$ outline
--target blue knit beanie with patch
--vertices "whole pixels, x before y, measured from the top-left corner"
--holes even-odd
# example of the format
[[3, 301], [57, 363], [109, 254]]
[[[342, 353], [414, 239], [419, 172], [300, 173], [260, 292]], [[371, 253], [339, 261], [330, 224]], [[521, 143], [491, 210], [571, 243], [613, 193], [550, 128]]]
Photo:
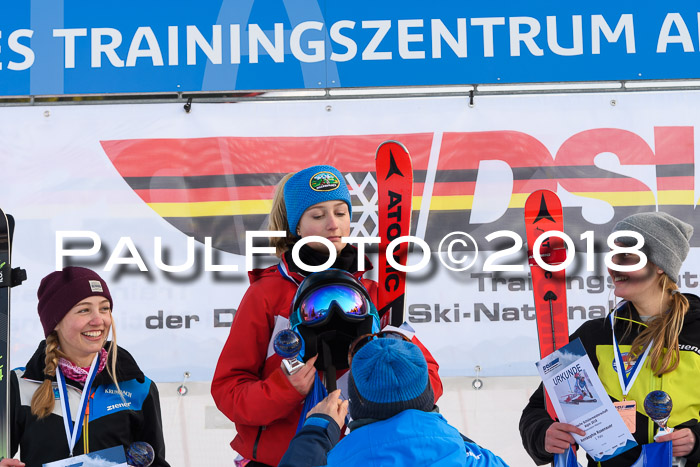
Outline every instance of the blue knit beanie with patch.
[[349, 413], [354, 420], [370, 418], [380, 420], [387, 419], [407, 409], [430, 411], [434, 408], [434, 394], [429, 381], [427, 363], [420, 349], [413, 343], [397, 339], [379, 338], [371, 341], [361, 348], [353, 358], [348, 387], [349, 397]]
[[327, 165], [318, 165], [301, 170], [288, 179], [284, 187], [284, 197], [290, 233], [297, 236], [297, 225], [304, 212], [310, 207], [321, 202], [337, 200], [344, 201], [348, 206], [350, 216], [352, 216], [352, 205], [349, 191], [341, 172], [334, 167]]

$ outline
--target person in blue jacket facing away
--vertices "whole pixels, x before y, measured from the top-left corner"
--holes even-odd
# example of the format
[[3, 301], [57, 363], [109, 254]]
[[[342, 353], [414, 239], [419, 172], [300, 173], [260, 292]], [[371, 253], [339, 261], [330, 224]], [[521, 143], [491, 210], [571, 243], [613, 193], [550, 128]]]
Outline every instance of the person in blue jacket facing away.
[[[500, 458], [462, 435], [438, 413], [429, 381], [427, 364], [419, 348], [410, 342], [397, 338], [389, 338], [387, 333], [358, 338], [367, 342], [361, 347], [354, 343], [350, 350], [351, 368], [348, 384], [349, 403], [340, 399], [340, 390], [336, 390], [311, 410], [303, 427], [293, 439], [278, 467], [332, 466], [508, 466]], [[348, 425], [351, 431], [339, 442], [340, 432], [348, 411], [353, 420]]]

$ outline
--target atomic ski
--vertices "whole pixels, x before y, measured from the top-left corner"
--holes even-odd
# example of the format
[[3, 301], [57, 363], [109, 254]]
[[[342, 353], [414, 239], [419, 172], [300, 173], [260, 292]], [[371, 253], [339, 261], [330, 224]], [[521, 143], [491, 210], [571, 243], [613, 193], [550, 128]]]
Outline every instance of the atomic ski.
[[[563, 232], [563, 212], [561, 202], [556, 194], [548, 190], [539, 190], [532, 193], [526, 200], [524, 212], [528, 250], [528, 261], [530, 266], [535, 303], [540, 356], [543, 358], [568, 343], [568, 314], [566, 298], [566, 282], [564, 269], [554, 272], [543, 269], [536, 261], [533, 253], [535, 242], [540, 235], [549, 231]], [[553, 266], [563, 263], [566, 259], [566, 250], [564, 240], [550, 235], [540, 246], [539, 253], [543, 262]], [[546, 407], [551, 417], [556, 420], [555, 412], [547, 395]]]
[[[406, 273], [395, 269], [388, 261], [386, 253], [388, 244], [393, 240], [410, 234], [413, 188], [413, 172], [411, 158], [404, 145], [395, 141], [386, 141], [378, 147], [376, 155], [376, 171], [378, 190], [378, 225], [380, 236], [378, 277], [379, 281], [378, 300], [377, 304], [382, 328], [386, 325], [401, 326], [404, 321]], [[408, 242], [402, 242], [394, 249], [392, 256], [397, 264], [406, 265], [408, 252]]]
[[9, 384], [10, 380], [8, 372], [9, 365], [10, 323], [10, 288], [20, 284], [26, 279], [26, 272], [19, 268], [12, 269], [10, 260], [12, 239], [14, 227], [14, 220], [11, 215], [6, 215], [0, 208], [0, 457], [5, 458], [11, 457], [9, 444], [10, 440], [9, 421]]

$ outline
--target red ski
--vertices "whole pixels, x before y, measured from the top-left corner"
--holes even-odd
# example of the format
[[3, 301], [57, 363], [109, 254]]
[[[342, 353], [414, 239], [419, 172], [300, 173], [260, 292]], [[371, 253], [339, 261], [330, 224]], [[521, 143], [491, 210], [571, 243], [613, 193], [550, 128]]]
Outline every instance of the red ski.
[[[538, 237], [547, 231], [557, 231], [563, 233], [563, 212], [561, 202], [556, 194], [548, 190], [539, 190], [532, 193], [526, 200], [524, 212], [528, 250], [528, 261], [530, 265], [536, 310], [536, 316], [540, 354], [542, 358], [568, 343], [568, 312], [566, 298], [566, 283], [564, 270], [553, 272], [547, 271], [538, 265], [534, 257], [533, 248]], [[566, 260], [566, 247], [563, 239], [551, 236], [543, 241], [539, 249], [540, 256], [544, 263], [557, 266]], [[552, 418], [556, 417], [551, 401], [547, 395], [547, 410]]]
[[[378, 276], [379, 280], [378, 301], [377, 305], [382, 327], [389, 324], [398, 327], [402, 325], [404, 320], [406, 273], [397, 270], [388, 263], [386, 253], [388, 244], [396, 238], [410, 235], [413, 188], [413, 172], [411, 158], [404, 145], [395, 141], [386, 141], [378, 147], [376, 155], [376, 171], [378, 190], [378, 226], [381, 240], [379, 247], [379, 267]], [[408, 252], [408, 242], [403, 242], [393, 250], [393, 258], [397, 264], [406, 265]]]

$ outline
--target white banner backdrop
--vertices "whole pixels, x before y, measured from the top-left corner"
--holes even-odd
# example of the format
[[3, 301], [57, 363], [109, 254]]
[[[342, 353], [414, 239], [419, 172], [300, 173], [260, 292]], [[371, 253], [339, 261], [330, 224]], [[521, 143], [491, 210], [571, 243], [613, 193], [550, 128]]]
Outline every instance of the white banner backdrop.
[[[246, 165], [224, 160], [224, 174], [280, 175], [323, 160], [341, 167], [353, 187], [355, 210], [353, 235], [372, 234], [373, 216], [370, 173], [377, 141], [388, 135], [404, 135], [415, 161], [418, 184], [414, 193], [414, 227], [418, 236], [425, 237], [434, 251], [444, 234], [458, 230], [469, 232], [482, 250], [472, 268], [454, 273], [441, 265], [435, 253], [426, 270], [409, 274], [407, 319], [440, 363], [442, 375], [473, 375], [478, 364], [484, 376], [534, 375], [538, 351], [532, 292], [529, 288], [524, 248], [495, 263], [524, 265], [524, 272], [506, 273], [485, 271], [486, 247], [502, 251], [513, 243], [491, 246], [484, 237], [495, 230], [521, 230], [523, 198], [536, 188], [556, 189], [565, 206], [565, 229], [581, 249], [580, 232], [596, 231], [595, 272], [585, 271], [585, 254], [579, 254], [567, 273], [572, 282], [568, 294], [571, 332], [586, 319], [603, 316], [613, 298], [602, 263], [605, 237], [618, 218], [636, 211], [661, 209], [684, 217], [698, 227], [696, 182], [700, 176], [693, 143], [700, 119], [693, 110], [700, 105], [700, 92], [580, 94], [480, 97], [471, 109], [465, 97], [217, 104], [194, 104], [189, 115], [177, 104], [99, 105], [8, 107], [0, 108], [0, 206], [17, 219], [12, 265], [26, 268], [30, 279], [12, 291], [12, 367], [24, 365], [43, 336], [36, 311], [36, 292], [41, 278], [57, 267], [57, 232], [91, 231], [102, 241], [98, 253], [68, 260], [96, 269], [111, 286], [118, 342], [132, 353], [147, 374], [157, 381], [181, 381], [186, 370], [194, 380], [210, 380], [234, 312], [249, 285], [239, 240], [246, 229], [262, 226], [270, 195], [257, 196], [229, 183], [225, 206], [203, 195], [220, 172], [196, 171], [206, 154], [186, 150], [171, 157], [186, 169], [170, 167], [143, 169], [168, 154], [128, 154], [133, 141], [146, 140], [150, 147], [168, 147], [175, 141], [212, 141], [221, 147], [231, 139], [262, 142], [246, 155]], [[274, 140], [282, 146], [298, 139], [305, 142], [319, 140], [322, 151], [307, 155], [293, 154], [295, 165], [276, 159]], [[240, 272], [215, 273], [204, 270], [204, 246], [200, 241], [209, 233], [215, 240], [214, 264], [237, 265]], [[197, 236], [195, 264], [180, 273], [167, 273], [156, 265], [162, 249], [165, 264], [186, 264], [188, 235]], [[682, 290], [697, 293], [698, 242], [683, 267]], [[227, 220], [226, 208], [236, 215], [236, 233], [227, 226], [201, 228], [212, 219]], [[104, 269], [110, 258], [131, 258], [132, 265]], [[169, 184], [187, 178], [184, 199]], [[610, 150], [586, 138], [592, 134], [608, 138]], [[358, 137], [362, 153], [342, 145]], [[586, 161], [577, 159], [576, 145], [589, 151]], [[149, 272], [141, 272], [133, 258], [138, 255]], [[138, 252], [127, 250], [131, 241]], [[267, 191], [274, 182], [264, 182]]]

